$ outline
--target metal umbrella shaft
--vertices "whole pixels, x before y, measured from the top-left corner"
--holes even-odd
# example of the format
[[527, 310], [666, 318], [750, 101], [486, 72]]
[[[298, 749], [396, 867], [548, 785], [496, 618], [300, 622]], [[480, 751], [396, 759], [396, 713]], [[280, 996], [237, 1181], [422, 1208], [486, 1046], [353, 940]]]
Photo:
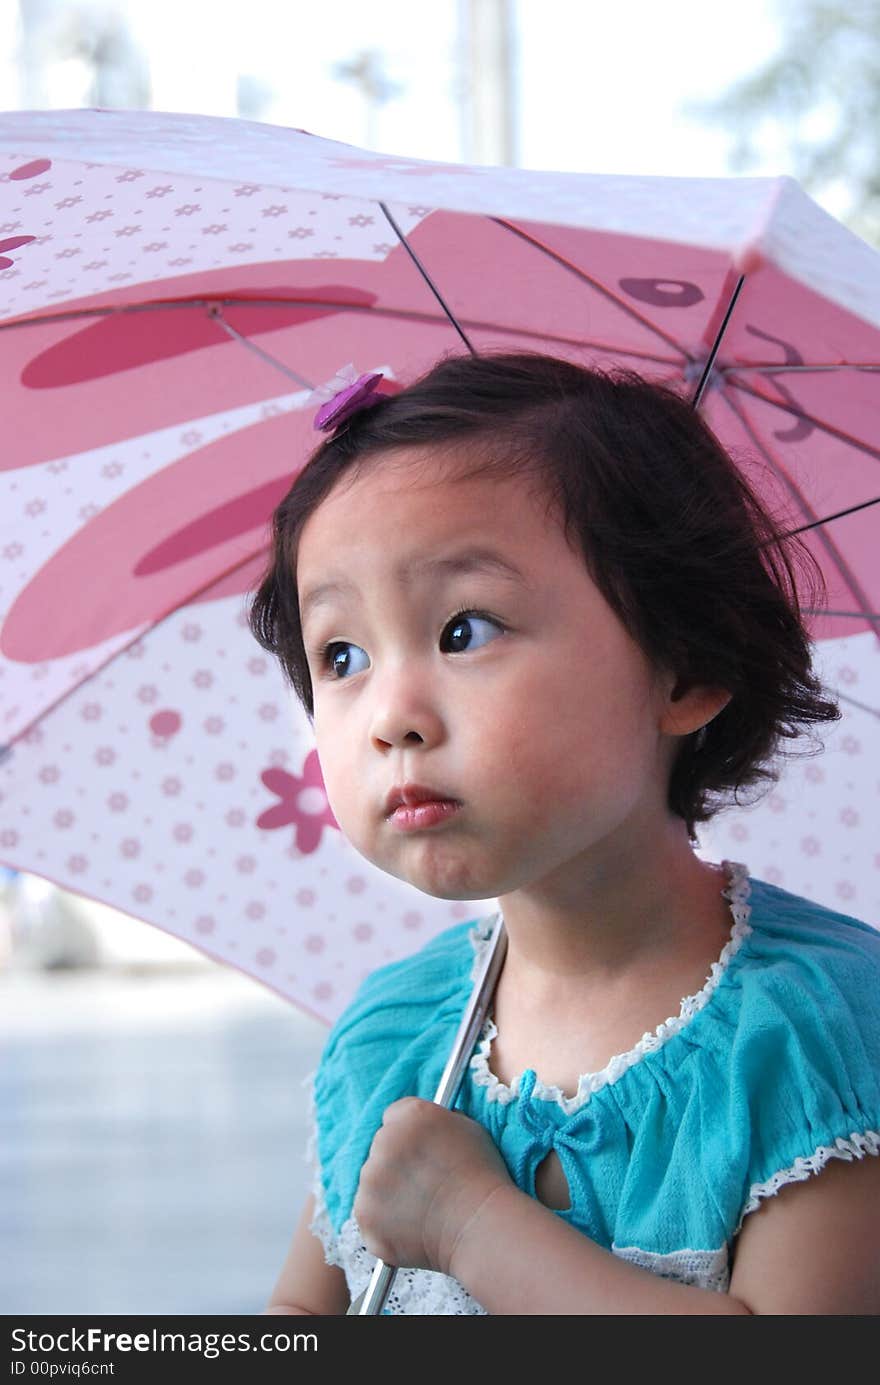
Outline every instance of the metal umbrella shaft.
[[[474, 982], [474, 986], [433, 1099], [434, 1103], [447, 1108], [452, 1106], [458, 1093], [465, 1068], [488, 1013], [507, 949], [507, 937], [501, 912], [496, 917], [491, 935]], [[366, 1289], [352, 1303], [346, 1313], [358, 1315], [381, 1315], [398, 1268], [378, 1260]]]

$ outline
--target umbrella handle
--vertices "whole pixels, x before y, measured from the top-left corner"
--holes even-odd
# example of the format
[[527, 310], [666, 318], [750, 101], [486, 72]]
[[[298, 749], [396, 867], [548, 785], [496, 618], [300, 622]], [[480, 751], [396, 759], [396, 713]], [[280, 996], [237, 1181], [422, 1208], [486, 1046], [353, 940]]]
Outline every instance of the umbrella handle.
[[[463, 1016], [433, 1100], [435, 1104], [450, 1108], [456, 1099], [466, 1065], [490, 1007], [507, 948], [507, 937], [501, 912], [495, 916], [493, 931], [479, 968], [468, 1004]], [[347, 1315], [377, 1315], [381, 1314], [398, 1268], [378, 1259], [369, 1283], [348, 1308]]]

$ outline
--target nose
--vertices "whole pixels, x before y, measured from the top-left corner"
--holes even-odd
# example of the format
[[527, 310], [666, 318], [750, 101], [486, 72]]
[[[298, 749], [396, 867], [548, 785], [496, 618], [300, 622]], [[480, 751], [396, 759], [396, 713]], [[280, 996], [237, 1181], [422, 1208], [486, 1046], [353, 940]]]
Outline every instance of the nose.
[[429, 748], [439, 743], [443, 736], [443, 723], [429, 685], [416, 678], [412, 669], [401, 668], [398, 673], [383, 680], [372, 715], [371, 728], [372, 743], [380, 750], [395, 747], [422, 745]]

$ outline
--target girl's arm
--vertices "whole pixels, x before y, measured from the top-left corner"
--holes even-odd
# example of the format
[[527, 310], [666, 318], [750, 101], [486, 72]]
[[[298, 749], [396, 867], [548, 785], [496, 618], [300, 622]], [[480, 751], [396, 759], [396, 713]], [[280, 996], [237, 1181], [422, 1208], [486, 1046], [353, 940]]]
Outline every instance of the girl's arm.
[[321, 1243], [308, 1229], [314, 1213], [314, 1197], [308, 1195], [285, 1261], [264, 1313], [273, 1314], [345, 1315], [351, 1302], [344, 1273], [340, 1267], [328, 1265], [325, 1261]]

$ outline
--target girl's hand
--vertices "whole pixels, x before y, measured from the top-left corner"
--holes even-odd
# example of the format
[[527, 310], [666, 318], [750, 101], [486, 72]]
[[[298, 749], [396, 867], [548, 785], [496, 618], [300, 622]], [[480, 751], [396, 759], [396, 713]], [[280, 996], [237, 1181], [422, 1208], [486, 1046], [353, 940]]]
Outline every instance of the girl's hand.
[[496, 1146], [482, 1126], [465, 1115], [420, 1098], [406, 1097], [391, 1104], [385, 1111], [382, 1125], [373, 1138], [369, 1156], [361, 1171], [359, 1186], [353, 1209], [369, 1251], [390, 1265], [424, 1268], [448, 1273], [456, 1244], [470, 1222], [499, 1187], [514, 1186]]

